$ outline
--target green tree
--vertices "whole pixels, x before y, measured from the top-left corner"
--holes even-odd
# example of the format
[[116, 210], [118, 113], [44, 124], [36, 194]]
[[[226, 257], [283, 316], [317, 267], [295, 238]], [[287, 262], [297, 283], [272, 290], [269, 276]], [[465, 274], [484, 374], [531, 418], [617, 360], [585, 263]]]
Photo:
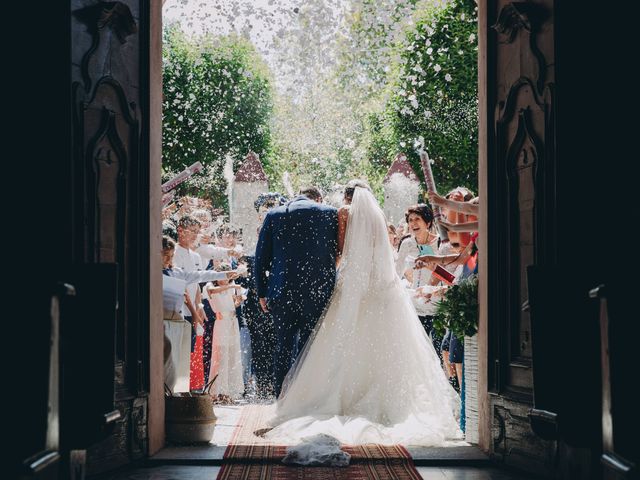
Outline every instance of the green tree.
[[425, 148], [434, 162], [433, 171], [439, 190], [444, 191], [461, 185], [477, 190], [477, 6], [473, 0], [451, 0], [440, 7], [418, 8], [414, 15], [414, 27], [408, 31], [404, 42], [399, 46], [402, 59], [397, 67], [397, 75], [393, 91], [385, 111], [385, 116], [389, 126], [389, 137], [383, 145], [394, 144], [398, 150], [406, 153], [417, 172], [421, 172], [417, 149]]
[[270, 74], [264, 62], [249, 42], [237, 36], [189, 38], [176, 26], [164, 29], [163, 41], [163, 179], [169, 178], [198, 160], [205, 166], [204, 172], [196, 175], [179, 187], [179, 193], [210, 198], [216, 206], [227, 206], [226, 188], [227, 183], [222, 171], [229, 156], [237, 167], [250, 149], [262, 157], [267, 157], [271, 147], [270, 119], [273, 107]]

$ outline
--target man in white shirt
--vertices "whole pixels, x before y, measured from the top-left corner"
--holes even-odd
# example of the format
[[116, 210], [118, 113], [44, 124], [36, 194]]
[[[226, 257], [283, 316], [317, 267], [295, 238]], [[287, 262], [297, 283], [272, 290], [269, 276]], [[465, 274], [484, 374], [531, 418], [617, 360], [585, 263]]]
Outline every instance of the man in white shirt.
[[[177, 226], [178, 238], [178, 244], [176, 247], [173, 261], [173, 265], [182, 269], [186, 272], [191, 272], [204, 269], [200, 255], [191, 249], [200, 231], [200, 222], [196, 219], [188, 215], [183, 215], [179, 221]], [[192, 318], [191, 314], [186, 305], [183, 305], [182, 313], [184, 318], [192, 324], [192, 333], [191, 352], [194, 348], [196, 339], [196, 324], [203, 324], [204, 318], [204, 314], [201, 307], [201, 293], [198, 283], [192, 283], [187, 286], [187, 290], [190, 296], [197, 308], [197, 313], [196, 318]]]

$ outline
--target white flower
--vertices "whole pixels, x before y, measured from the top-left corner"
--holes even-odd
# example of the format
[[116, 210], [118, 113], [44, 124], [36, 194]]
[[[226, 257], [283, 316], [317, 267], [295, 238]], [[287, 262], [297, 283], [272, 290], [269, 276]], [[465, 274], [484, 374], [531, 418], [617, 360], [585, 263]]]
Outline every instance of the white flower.
[[440, 72], [442, 68], [441, 67], [439, 64], [436, 64], [433, 68], [436, 73]]
[[412, 110], [407, 107], [405, 107], [400, 110], [400, 112], [401, 114], [407, 116], [405, 115], [411, 116], [415, 115], [414, 114], [413, 110]]
[[450, 74], [446, 74], [445, 76], [445, 80], [448, 82], [449, 82], [453, 79], [452, 78]]
[[425, 43], [425, 46], [429, 47], [431, 44], [431, 43], [430, 39], [427, 39]]
[[471, 43], [475, 42], [476, 38], [475, 34], [471, 33], [473, 34], [470, 34], [468, 42]]
[[432, 112], [428, 110], [426, 110], [424, 114], [427, 119], [432, 117]]
[[427, 54], [430, 55], [432, 54], [433, 50], [433, 48], [429, 47], [426, 51]]
[[408, 98], [413, 108], [418, 108], [419, 105], [417, 99], [415, 95], [410, 95]]

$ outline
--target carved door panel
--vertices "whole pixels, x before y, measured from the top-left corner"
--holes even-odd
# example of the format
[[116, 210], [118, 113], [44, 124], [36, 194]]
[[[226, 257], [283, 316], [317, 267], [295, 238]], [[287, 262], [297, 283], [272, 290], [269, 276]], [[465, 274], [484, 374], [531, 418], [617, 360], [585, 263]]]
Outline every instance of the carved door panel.
[[[79, 264], [113, 264], [117, 266], [117, 280], [114, 284], [117, 309], [115, 317], [114, 359], [102, 358], [90, 359], [97, 362], [112, 362], [112, 381], [115, 387], [114, 404], [123, 414], [112, 434], [113, 438], [88, 455], [95, 465], [89, 469], [93, 473], [125, 463], [144, 454], [146, 447], [146, 403], [142, 402], [148, 388], [147, 372], [148, 348], [146, 343], [148, 324], [149, 173], [147, 120], [149, 83], [148, 70], [149, 45], [148, 41], [149, 5], [145, 0], [108, 1], [71, 0], [72, 55], [73, 173], [74, 243], [74, 263]], [[90, 341], [110, 342], [112, 338], [101, 338]]]
[[[132, 296], [137, 278], [138, 242], [144, 242], [139, 219], [141, 171], [140, 152], [141, 119], [138, 72], [140, 59], [137, 19], [133, 15], [139, 2], [99, 2], [77, 1], [72, 3], [74, 44], [73, 51], [74, 73], [73, 77], [75, 162], [74, 169], [76, 191], [76, 261], [80, 263], [115, 263], [119, 265], [116, 356], [118, 363], [120, 388], [125, 387], [129, 379], [134, 380], [137, 360], [128, 358], [131, 353], [128, 325], [134, 323], [138, 314]], [[135, 382], [128, 387], [138, 388]]]
[[527, 299], [526, 266], [552, 261], [554, 256], [554, 200], [555, 168], [554, 94], [553, 2], [494, 2], [489, 13], [492, 62], [488, 71], [494, 80], [488, 83], [494, 108], [493, 119], [494, 132], [489, 192], [491, 248], [494, 255], [501, 257], [490, 274], [492, 315], [496, 318], [492, 349], [494, 367], [492, 382], [496, 391], [509, 393], [521, 399], [530, 399], [533, 386], [532, 373], [531, 326], [528, 312], [523, 306]]

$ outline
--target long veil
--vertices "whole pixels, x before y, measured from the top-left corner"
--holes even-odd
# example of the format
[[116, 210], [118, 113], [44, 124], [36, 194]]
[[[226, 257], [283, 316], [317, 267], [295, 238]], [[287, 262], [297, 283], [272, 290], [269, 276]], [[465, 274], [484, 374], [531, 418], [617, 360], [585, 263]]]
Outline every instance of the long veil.
[[[284, 380], [279, 399], [282, 402], [286, 396], [290, 386], [294, 381], [323, 322], [329, 306], [335, 305], [334, 299], [338, 296], [348, 297], [348, 301], [343, 301], [342, 306], [350, 308], [359, 305], [362, 298], [373, 289], [382, 293], [394, 282], [399, 281], [396, 274], [392, 249], [389, 243], [385, 216], [372, 193], [364, 188], [356, 186], [350, 208], [343, 252], [334, 291], [325, 311], [321, 317], [296, 361]], [[343, 322], [341, 326], [344, 338], [354, 339], [355, 322]], [[349, 316], [357, 316], [357, 311], [341, 312]], [[337, 350], [342, 345], [336, 345]]]

